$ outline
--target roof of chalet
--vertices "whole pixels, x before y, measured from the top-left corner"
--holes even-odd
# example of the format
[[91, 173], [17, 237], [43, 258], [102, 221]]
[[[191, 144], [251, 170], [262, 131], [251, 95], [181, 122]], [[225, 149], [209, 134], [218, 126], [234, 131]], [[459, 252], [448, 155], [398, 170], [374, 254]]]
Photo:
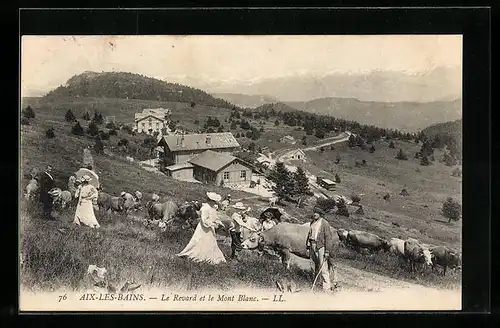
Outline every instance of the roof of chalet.
[[206, 168], [212, 171], [218, 171], [227, 165], [238, 159], [238, 158], [228, 154], [224, 153], [220, 153], [208, 150], [190, 159], [188, 162], [194, 165]]
[[165, 115], [167, 115], [170, 113], [170, 109], [161, 108], [157, 108], [151, 109], [152, 108], [147, 108], [142, 110], [142, 112], [136, 113], [135, 114], [135, 121], [142, 120], [151, 116], [161, 120], [165, 120]]
[[193, 168], [193, 165], [191, 163], [185, 162], [187, 163], [181, 163], [172, 165], [165, 168], [166, 170], [173, 171], [177, 171], [177, 170]]
[[336, 183], [329, 179], [323, 178], [321, 180], [328, 184], [330, 184], [335, 185]]
[[[233, 135], [229, 131], [224, 133], [191, 134], [179, 135], [173, 135], [165, 136], [159, 141], [159, 145], [167, 145], [170, 151], [195, 150], [229, 148], [238, 148], [240, 145]], [[205, 143], [207, 136], [211, 138], [210, 144]]]

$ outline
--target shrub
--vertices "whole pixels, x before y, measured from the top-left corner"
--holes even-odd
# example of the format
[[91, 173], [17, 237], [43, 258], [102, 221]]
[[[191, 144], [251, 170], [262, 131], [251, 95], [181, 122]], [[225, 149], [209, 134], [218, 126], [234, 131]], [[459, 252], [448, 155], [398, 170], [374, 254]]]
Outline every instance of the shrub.
[[330, 147], [330, 151], [331, 149], [332, 151], [336, 149], [335, 148], [334, 145], [331, 145]]
[[71, 130], [71, 134], [81, 136], [85, 135], [84, 134], [84, 130], [78, 121], [72, 128]]
[[92, 136], [96, 136], [99, 132], [99, 130], [95, 122], [93, 121], [92, 120], [89, 124], [87, 131], [87, 133], [91, 135]]
[[375, 148], [373, 144], [372, 144], [369, 150], [371, 152], [369, 153], [374, 153], [376, 149]]
[[29, 119], [34, 118], [35, 118], [35, 114], [33, 109], [29, 106], [28, 106], [22, 111], [22, 115], [27, 118]]
[[111, 130], [117, 129], [117, 127], [115, 123], [111, 122], [107, 123], [105, 127]]
[[316, 129], [315, 137], [316, 136], [318, 138], [323, 139], [325, 136], [325, 132], [321, 129]]
[[30, 125], [30, 122], [28, 118], [24, 116], [22, 117], [21, 118], [21, 122], [20, 120], [21, 125]]
[[316, 200], [316, 206], [317, 206], [323, 210], [323, 211], [328, 212], [332, 211], [335, 208], [336, 204], [335, 200], [331, 198], [326, 199], [320, 198]]
[[45, 133], [46, 137], [50, 139], [55, 137], [54, 129], [52, 128], [48, 128], [50, 129], [47, 129]]
[[365, 213], [362, 206], [360, 206], [355, 212], [355, 214], [360, 215], [364, 215]]
[[389, 201], [390, 199], [390, 194], [388, 193], [386, 193], [383, 197], [384, 200]]
[[117, 146], [120, 146], [118, 147], [123, 146], [128, 147], [129, 145], [129, 141], [126, 139], [120, 139], [117, 144]]
[[355, 203], [359, 203], [361, 201], [361, 197], [358, 195], [352, 195], [351, 198], [352, 202]]
[[400, 149], [397, 154], [396, 157], [396, 159], [403, 160], [408, 160], [408, 158], [406, 154], [404, 153], [402, 149]]
[[232, 130], [234, 130], [238, 127], [237, 126], [235, 122], [232, 122], [230, 126], [231, 131]]
[[335, 182], [337, 183], [341, 183], [341, 180], [338, 174], [335, 174]]
[[76, 121], [76, 118], [72, 112], [71, 109], [68, 109], [65, 115], [65, 118], [67, 122], [72, 122]]
[[457, 201], [450, 197], [449, 196], [443, 204], [442, 209], [442, 215], [447, 218], [448, 218], [448, 223], [450, 223], [452, 219], [454, 221], [458, 221], [461, 215], [462, 209], [461, 204]]
[[276, 120], [274, 124], [276, 125], [274, 126], [279, 126], [280, 123], [279, 120]]
[[392, 140], [389, 144], [389, 148], [395, 148], [395, 145], [393, 141]]
[[219, 133], [225, 132], [224, 131], [223, 125], [222, 125], [220, 126], [219, 127], [217, 131]]
[[94, 150], [96, 154], [103, 154], [104, 152], [104, 146], [100, 137], [98, 137], [100, 136], [96, 137], [94, 146]]
[[337, 202], [337, 215], [339, 215], [349, 217], [349, 214], [347, 206], [343, 198], [339, 198], [341, 199]]
[[133, 135], [134, 133], [133, 129], [129, 126], [127, 125], [125, 125], [121, 127], [121, 130], [124, 131], [129, 134]]
[[401, 193], [400, 194], [400, 195], [405, 196], [409, 196], [409, 194], [407, 190], [408, 189], [402, 189]]
[[195, 102], [191, 102], [190, 104], [190, 108], [191, 106], [192, 108], [196, 106], [196, 103]]
[[87, 111], [82, 117], [84, 120], [89, 121], [90, 121], [91, 118], [89, 113]]
[[117, 131], [116, 129], [113, 129], [109, 130], [108, 134], [110, 135], [108, 136], [117, 136]]
[[109, 134], [104, 131], [100, 130], [98, 134], [100, 139], [103, 140], [109, 140]]
[[335, 164], [339, 164], [341, 160], [341, 159], [340, 155], [337, 155], [336, 158]]

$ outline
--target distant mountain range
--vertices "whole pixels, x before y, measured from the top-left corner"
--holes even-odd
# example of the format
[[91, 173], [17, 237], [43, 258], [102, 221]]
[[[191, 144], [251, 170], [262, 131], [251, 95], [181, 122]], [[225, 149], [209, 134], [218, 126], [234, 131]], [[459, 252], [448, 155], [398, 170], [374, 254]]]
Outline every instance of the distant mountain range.
[[330, 73], [323, 76], [301, 75], [294, 75], [285, 77], [265, 78], [250, 82], [233, 80], [226, 82], [200, 82], [197, 86], [213, 94], [225, 93], [251, 95], [266, 95], [284, 101], [307, 101], [322, 98], [353, 98], [365, 101], [390, 102], [420, 102], [447, 101], [460, 98], [462, 93], [462, 77], [461, 68], [437, 67], [427, 72], [411, 73], [399, 71], [384, 71], [376, 70], [365, 73]]
[[328, 115], [349, 120], [356, 121], [362, 124], [373, 125], [384, 128], [392, 128], [404, 130], [410, 132], [415, 132], [433, 124], [438, 123], [456, 120], [462, 117], [462, 103], [461, 99], [450, 101], [439, 101], [423, 103], [419, 102], [392, 102], [394, 103], [382, 102], [362, 101], [350, 98], [322, 98], [306, 102], [285, 102], [285, 104], [291, 107], [308, 112], [319, 114]]
[[243, 94], [221, 93], [216, 93], [212, 96], [223, 99], [237, 106], [244, 108], [255, 108], [267, 104], [280, 102], [277, 98], [269, 96], [263, 95], [247, 95]]

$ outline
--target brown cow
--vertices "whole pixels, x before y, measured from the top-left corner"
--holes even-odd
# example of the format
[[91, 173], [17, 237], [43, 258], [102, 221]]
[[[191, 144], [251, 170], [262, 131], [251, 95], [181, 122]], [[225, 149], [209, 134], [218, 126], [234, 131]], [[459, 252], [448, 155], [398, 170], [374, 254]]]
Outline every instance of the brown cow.
[[431, 247], [429, 250], [431, 254], [432, 261], [432, 265], [433, 271], [437, 265], [441, 266], [443, 269], [443, 276], [446, 275], [447, 268], [454, 268], [461, 269], [461, 254], [456, 253], [444, 246], [438, 246], [434, 247]]
[[369, 251], [376, 252], [383, 250], [384, 251], [388, 251], [390, 248], [390, 243], [386, 240], [374, 234], [362, 231], [354, 230], [350, 230], [347, 235], [347, 244], [353, 247], [356, 251], [360, 252], [362, 248]]

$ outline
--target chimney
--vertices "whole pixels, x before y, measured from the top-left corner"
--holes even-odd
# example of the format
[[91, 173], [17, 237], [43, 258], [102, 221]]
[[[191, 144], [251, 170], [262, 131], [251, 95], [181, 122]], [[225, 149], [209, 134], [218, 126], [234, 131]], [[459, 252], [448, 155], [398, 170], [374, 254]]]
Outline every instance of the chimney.
[[206, 137], [206, 143], [207, 145], [211, 145], [211, 137], [212, 136], [208, 135]]

